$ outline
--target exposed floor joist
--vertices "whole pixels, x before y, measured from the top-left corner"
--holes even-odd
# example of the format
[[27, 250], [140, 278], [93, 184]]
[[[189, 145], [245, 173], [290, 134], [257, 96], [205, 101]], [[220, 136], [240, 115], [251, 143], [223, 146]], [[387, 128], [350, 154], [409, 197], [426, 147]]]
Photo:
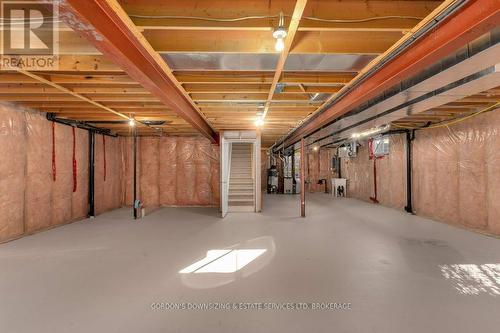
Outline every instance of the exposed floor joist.
[[[97, 0], [84, 2], [76, 0], [69, 0], [60, 4], [60, 12], [63, 19], [73, 29], [86, 37], [88, 41], [104, 54], [113, 59], [135, 80], [140, 83], [149, 91], [178, 114], [206, 137], [215, 142], [218, 137], [208, 123], [198, 111], [196, 106], [184, 91], [167, 66], [160, 57], [143, 38], [118, 3], [114, 1]], [[89, 26], [95, 29], [90, 31]]]

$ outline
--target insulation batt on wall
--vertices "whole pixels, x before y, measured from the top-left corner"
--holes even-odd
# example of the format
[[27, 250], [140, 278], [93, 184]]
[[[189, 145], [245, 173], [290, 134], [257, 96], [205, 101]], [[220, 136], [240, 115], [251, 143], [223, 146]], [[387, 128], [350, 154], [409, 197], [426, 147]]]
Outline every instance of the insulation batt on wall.
[[[219, 147], [211, 144], [209, 140], [201, 137], [138, 137], [138, 196], [143, 203], [145, 208], [149, 209], [161, 206], [219, 206], [220, 199], [219, 168]], [[121, 142], [123, 153], [124, 192], [122, 196], [125, 204], [131, 206], [133, 199], [133, 138], [126, 138], [122, 137]]]
[[55, 137], [57, 176], [54, 182], [52, 171], [52, 127], [50, 122], [46, 120], [44, 116], [9, 104], [0, 104], [0, 155], [2, 159], [0, 166], [0, 241], [4, 241], [86, 217], [87, 212], [88, 146], [87, 131], [81, 130], [75, 130], [77, 171], [77, 189], [73, 193], [73, 166], [72, 151], [73, 145], [72, 128], [57, 124], [54, 129]]
[[[490, 234], [500, 235], [500, 111], [493, 111], [472, 118], [450, 127], [419, 130], [413, 142], [413, 206], [415, 214]], [[390, 136], [390, 153], [377, 161], [377, 177], [378, 199], [381, 205], [402, 209], [406, 202], [406, 178], [405, 141], [404, 134]], [[356, 158], [342, 159], [342, 176], [348, 179], [348, 195], [369, 202], [374, 190], [373, 177], [373, 160], [369, 159], [367, 142], [362, 142]]]
[[309, 171], [308, 178], [311, 181], [308, 185], [308, 192], [324, 192], [325, 186], [324, 184], [318, 184], [319, 179], [327, 179], [327, 186], [328, 192], [331, 192], [331, 186], [330, 179], [335, 176], [332, 170], [331, 163], [332, 165], [332, 158], [336, 152], [332, 149], [320, 148], [317, 150], [310, 150], [308, 153], [307, 160], [309, 164], [306, 168]]

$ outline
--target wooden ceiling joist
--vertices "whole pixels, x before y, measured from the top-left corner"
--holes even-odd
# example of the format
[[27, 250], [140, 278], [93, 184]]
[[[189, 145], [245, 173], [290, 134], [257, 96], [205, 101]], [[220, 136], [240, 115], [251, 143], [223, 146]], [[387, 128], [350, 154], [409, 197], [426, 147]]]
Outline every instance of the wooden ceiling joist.
[[75, 0], [69, 0], [59, 3], [59, 10], [61, 17], [66, 24], [88, 40], [91, 44], [103, 54], [112, 59], [133, 79], [149, 91], [211, 141], [216, 142], [218, 137], [212, 128], [199, 112], [196, 106], [189, 97], [166, 64], [150, 45], [143, 37], [116, 0], [91, 0], [87, 1]]
[[[198, 30], [202, 31], [219, 30], [270, 31], [278, 22], [276, 15], [282, 10], [287, 16], [292, 14], [294, 7], [294, 2], [285, 0], [261, 1], [227, 0], [219, 0], [200, 3], [200, 0], [171, 1], [167, 6], [159, 6], [156, 1], [132, 0], [122, 1], [125, 10], [132, 15], [159, 16], [163, 15], [204, 17], [213, 18], [230, 18], [259, 15], [270, 15], [274, 18], [255, 19], [232, 22], [220, 22], [190, 19], [186, 18], [182, 19], [165, 18], [159, 19], [132, 17], [135, 23], [143, 30]], [[314, 17], [336, 19], [358, 19], [377, 16], [425, 17], [433, 9], [439, 5], [440, 1], [395, 1], [383, 0], [351, 1], [347, 4], [343, 1], [333, 1], [309, 0], [309, 4], [304, 13], [304, 17]], [[309, 31], [315, 29], [360, 29], [402, 31], [410, 29], [417, 23], [416, 19], [400, 18], [395, 17], [390, 19], [367, 22], [335, 23], [310, 20], [303, 21], [298, 31]]]
[[299, 26], [301, 18], [307, 4], [307, 0], [297, 0], [295, 6], [284, 43], [284, 47], [280, 54], [280, 56], [275, 71], [273, 79], [268, 95], [267, 100], [264, 111], [261, 117], [262, 120], [264, 120], [269, 110], [270, 102], [273, 98], [275, 93], [276, 87], [281, 77], [286, 61], [291, 49], [292, 45], [294, 41], [295, 35]]
[[74, 92], [47, 79], [35, 74], [29, 72], [24, 70], [18, 70], [18, 72], [40, 82], [59, 90], [77, 99], [79, 99], [90, 104], [107, 111], [126, 120], [130, 120], [130, 117], [127, 115], [116, 111], [84, 96]]

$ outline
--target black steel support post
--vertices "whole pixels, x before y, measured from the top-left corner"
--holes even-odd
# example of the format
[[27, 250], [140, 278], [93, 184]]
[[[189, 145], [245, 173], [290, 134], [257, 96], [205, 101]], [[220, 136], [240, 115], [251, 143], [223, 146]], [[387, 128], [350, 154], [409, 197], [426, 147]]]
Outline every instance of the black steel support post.
[[412, 142], [415, 137], [415, 130], [407, 130], [406, 133], [406, 169], [407, 173], [406, 177], [407, 183], [406, 187], [407, 191], [407, 204], [404, 208], [406, 212], [413, 214], [412, 199]]
[[134, 174], [133, 181], [133, 207], [134, 219], [138, 219], [138, 211], [139, 207], [137, 207], [137, 139], [138, 141], [137, 134], [137, 129], [135, 126], [134, 130], [134, 134], [133, 155], [134, 162], [133, 173]]
[[95, 154], [95, 132], [91, 130], [88, 131], [89, 135], [89, 177], [88, 200], [88, 216], [92, 218], [95, 216], [94, 197], [94, 176], [95, 164], [94, 160]]

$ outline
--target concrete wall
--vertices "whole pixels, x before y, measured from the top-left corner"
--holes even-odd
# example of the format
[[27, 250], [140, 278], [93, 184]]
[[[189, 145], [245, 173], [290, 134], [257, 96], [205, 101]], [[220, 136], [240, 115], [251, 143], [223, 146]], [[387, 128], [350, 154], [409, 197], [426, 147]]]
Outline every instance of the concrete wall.
[[[416, 214], [447, 223], [462, 226], [473, 230], [500, 236], [500, 111], [494, 111], [470, 119], [450, 127], [416, 131], [416, 138], [413, 144], [413, 206]], [[390, 154], [377, 161], [378, 199], [382, 205], [402, 209], [406, 204], [406, 174], [405, 140], [404, 135], [393, 135], [390, 139]], [[342, 176], [348, 179], [348, 195], [366, 201], [374, 194], [373, 169], [374, 160], [369, 160], [367, 143], [365, 141], [359, 149], [357, 158], [342, 160]]]

